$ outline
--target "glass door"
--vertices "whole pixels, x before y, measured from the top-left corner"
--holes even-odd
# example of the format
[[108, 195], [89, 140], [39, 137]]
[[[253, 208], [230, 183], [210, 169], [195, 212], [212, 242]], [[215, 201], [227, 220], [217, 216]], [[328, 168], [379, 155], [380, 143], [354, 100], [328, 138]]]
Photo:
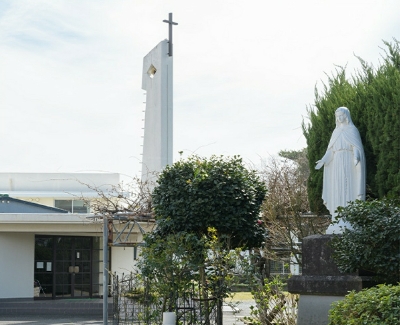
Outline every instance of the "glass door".
[[36, 236], [35, 241], [34, 296], [41, 298], [65, 298], [92, 297], [92, 273], [93, 237], [53, 236]]
[[91, 297], [91, 259], [92, 237], [59, 237], [56, 237], [55, 244], [55, 297], [69, 297], [73, 298], [78, 297]]

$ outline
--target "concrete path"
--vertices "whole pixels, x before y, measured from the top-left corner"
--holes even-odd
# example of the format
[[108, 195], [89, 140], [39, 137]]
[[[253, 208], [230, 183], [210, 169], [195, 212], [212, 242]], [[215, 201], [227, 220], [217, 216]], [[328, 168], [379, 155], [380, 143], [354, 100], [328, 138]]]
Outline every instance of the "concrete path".
[[[66, 300], [47, 301], [48, 304], [45, 312], [41, 312], [37, 301], [23, 304], [20, 302], [6, 303], [0, 300], [0, 325], [103, 325], [103, 319], [102, 314], [98, 309], [101, 304], [101, 300], [85, 301], [64, 301]], [[229, 306], [224, 306], [223, 314], [223, 325], [243, 325], [240, 319], [246, 316], [250, 315], [250, 306], [255, 303], [252, 301], [243, 301], [237, 306], [236, 314]], [[71, 303], [74, 304], [74, 311], [70, 310]], [[108, 322], [108, 325], [113, 325], [111, 317]]]

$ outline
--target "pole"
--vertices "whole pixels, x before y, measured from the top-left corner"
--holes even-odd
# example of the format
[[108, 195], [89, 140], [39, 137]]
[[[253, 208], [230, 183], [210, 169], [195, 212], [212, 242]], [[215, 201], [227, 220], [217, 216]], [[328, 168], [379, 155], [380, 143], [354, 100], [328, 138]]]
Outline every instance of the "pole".
[[169, 13], [169, 23], [170, 21], [169, 26], [169, 56], [173, 56], [173, 44], [172, 35], [173, 37], [172, 30], [172, 26], [173, 22], [172, 17], [172, 13]]
[[108, 267], [108, 218], [105, 216], [103, 216], [103, 325], [107, 325], [108, 323]]

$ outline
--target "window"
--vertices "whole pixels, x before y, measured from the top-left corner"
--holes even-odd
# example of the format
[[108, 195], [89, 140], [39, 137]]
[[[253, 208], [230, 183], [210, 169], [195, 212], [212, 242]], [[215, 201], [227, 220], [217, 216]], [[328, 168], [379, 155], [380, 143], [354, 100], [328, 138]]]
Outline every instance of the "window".
[[290, 273], [290, 269], [289, 262], [287, 259], [281, 259], [283, 260], [273, 261], [275, 260], [270, 260], [270, 273], [273, 274], [288, 274]]
[[61, 209], [66, 210], [72, 213], [89, 213], [89, 208], [85, 203], [84, 201], [80, 200], [55, 200], [55, 207]]

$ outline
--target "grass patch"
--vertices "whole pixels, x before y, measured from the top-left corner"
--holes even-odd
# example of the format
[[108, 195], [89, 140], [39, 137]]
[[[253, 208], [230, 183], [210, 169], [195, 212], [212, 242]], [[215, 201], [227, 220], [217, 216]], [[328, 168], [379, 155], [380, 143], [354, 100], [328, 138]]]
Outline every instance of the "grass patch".
[[[232, 295], [232, 296], [231, 300], [236, 301], [246, 301], [253, 300], [253, 298], [251, 292], [234, 292]], [[228, 299], [229, 301], [229, 298]]]

